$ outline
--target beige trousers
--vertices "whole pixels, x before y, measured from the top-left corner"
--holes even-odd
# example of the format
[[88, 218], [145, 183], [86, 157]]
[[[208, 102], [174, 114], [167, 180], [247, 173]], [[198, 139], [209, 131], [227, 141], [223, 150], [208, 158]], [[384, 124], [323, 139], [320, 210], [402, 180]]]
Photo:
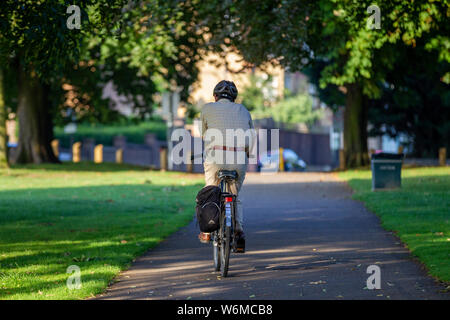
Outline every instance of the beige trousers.
[[236, 227], [237, 231], [243, 231], [243, 209], [241, 201], [239, 196], [239, 192], [241, 188], [244, 181], [246, 172], [247, 166], [246, 164], [219, 164], [204, 162], [204, 168], [206, 185], [219, 185], [219, 180], [217, 176], [217, 172], [222, 169], [223, 170], [234, 170], [238, 172], [238, 177], [235, 182], [230, 184], [231, 192], [237, 196], [236, 201], [237, 208], [236, 217]]

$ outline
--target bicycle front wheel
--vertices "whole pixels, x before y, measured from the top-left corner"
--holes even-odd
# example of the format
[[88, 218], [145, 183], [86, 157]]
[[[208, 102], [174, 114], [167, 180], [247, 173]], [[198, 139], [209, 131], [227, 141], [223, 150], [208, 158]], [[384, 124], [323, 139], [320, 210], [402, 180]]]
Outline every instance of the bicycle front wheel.
[[217, 232], [214, 232], [213, 235], [213, 251], [214, 267], [215, 271], [219, 271], [220, 269], [221, 264], [220, 253], [220, 248], [218, 236]]
[[223, 231], [223, 235], [221, 240], [220, 251], [220, 264], [221, 262], [220, 268], [222, 277], [226, 277], [228, 273], [229, 261], [230, 256], [231, 240], [231, 227], [227, 226], [226, 226]]

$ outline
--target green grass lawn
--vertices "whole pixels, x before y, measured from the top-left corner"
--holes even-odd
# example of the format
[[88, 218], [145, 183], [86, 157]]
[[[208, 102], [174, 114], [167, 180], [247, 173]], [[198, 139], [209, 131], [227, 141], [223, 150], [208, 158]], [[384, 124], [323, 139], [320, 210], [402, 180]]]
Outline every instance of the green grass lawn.
[[340, 173], [339, 177], [347, 181], [354, 191], [354, 198], [363, 201], [368, 209], [377, 214], [381, 219], [384, 228], [395, 232], [415, 256], [426, 265], [430, 274], [445, 282], [450, 282], [450, 168], [429, 167], [425, 168], [408, 168], [402, 170], [402, 188], [395, 190], [371, 192], [371, 174], [369, 170], [349, 171]]
[[[147, 120], [149, 121], [141, 122], [136, 124], [116, 125], [86, 124], [82, 124], [78, 125], [76, 133], [72, 136], [75, 142], [77, 141], [81, 141], [86, 138], [90, 138], [95, 139], [96, 144], [102, 144], [108, 146], [112, 146], [114, 136], [122, 135], [126, 137], [128, 142], [132, 143], [143, 144], [144, 142], [144, 137], [146, 133], [154, 133], [159, 140], [166, 140], [166, 123], [162, 120]], [[55, 139], [60, 139], [60, 146], [67, 148], [70, 147], [71, 135], [65, 134], [63, 128], [55, 126], [54, 131]]]
[[[202, 176], [177, 173], [163, 173], [125, 165], [81, 163], [79, 164], [47, 165], [18, 167], [8, 170], [0, 170], [0, 299], [75, 299], [88, 297], [102, 292], [115, 276], [138, 256], [193, 219], [196, 192], [204, 185]], [[82, 288], [69, 290], [65, 284], [71, 274], [65, 273], [70, 265], [80, 266]]]

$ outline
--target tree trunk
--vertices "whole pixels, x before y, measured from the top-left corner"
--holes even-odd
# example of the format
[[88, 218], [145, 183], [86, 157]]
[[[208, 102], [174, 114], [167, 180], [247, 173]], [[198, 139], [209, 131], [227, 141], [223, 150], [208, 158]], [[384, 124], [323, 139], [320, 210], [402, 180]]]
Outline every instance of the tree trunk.
[[347, 168], [362, 166], [370, 163], [369, 160], [367, 144], [367, 125], [368, 121], [367, 104], [367, 100], [363, 95], [361, 87], [357, 84], [350, 84], [346, 86], [347, 90], [346, 97], [346, 105], [344, 115], [344, 148], [346, 163]]
[[6, 111], [6, 107], [4, 99], [4, 76], [3, 69], [0, 68], [0, 168], [4, 168], [8, 167], [8, 156], [7, 143], [6, 122], [7, 113]]
[[48, 100], [49, 86], [42, 83], [33, 71], [29, 72], [19, 65], [18, 70], [18, 106], [17, 113], [19, 120], [19, 137], [18, 148], [15, 160], [16, 163], [37, 163], [50, 162], [57, 163], [59, 161], [54, 154], [51, 146], [51, 142], [53, 138], [53, 126], [51, 114], [49, 109], [50, 105]]

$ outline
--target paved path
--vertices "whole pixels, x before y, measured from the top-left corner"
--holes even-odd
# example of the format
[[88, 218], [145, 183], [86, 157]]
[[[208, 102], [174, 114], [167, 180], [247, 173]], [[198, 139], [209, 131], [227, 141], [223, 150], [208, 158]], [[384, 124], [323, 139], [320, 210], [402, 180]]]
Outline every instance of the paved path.
[[[247, 242], [247, 252], [243, 254], [232, 254], [230, 262], [229, 278], [221, 278], [212, 271], [212, 248], [197, 241], [198, 230], [194, 222], [182, 229], [137, 260], [129, 270], [121, 274], [118, 282], [111, 286], [99, 299], [450, 299], [450, 294], [439, 293], [443, 288], [425, 274], [418, 263], [412, 260], [407, 251], [392, 234], [382, 229], [376, 216], [364, 209], [361, 203], [351, 200], [351, 192], [345, 184], [336, 180], [333, 174], [317, 173], [293, 173], [273, 175], [248, 175], [242, 193], [244, 199]], [[367, 267], [375, 264], [381, 268], [381, 290], [370, 290], [366, 289]]]

